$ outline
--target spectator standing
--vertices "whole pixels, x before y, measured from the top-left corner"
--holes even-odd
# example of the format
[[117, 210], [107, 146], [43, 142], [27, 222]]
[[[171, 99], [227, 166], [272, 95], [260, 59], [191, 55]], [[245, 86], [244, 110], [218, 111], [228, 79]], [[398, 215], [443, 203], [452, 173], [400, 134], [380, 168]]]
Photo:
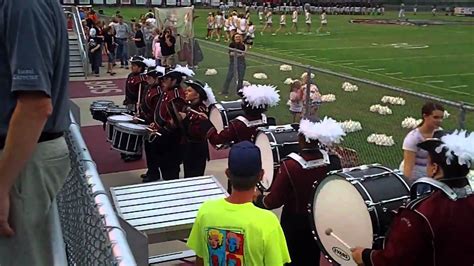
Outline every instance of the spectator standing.
[[160, 39], [161, 55], [162, 53], [161, 63], [163, 66], [167, 66], [170, 67], [176, 65], [175, 56], [176, 58], [175, 51], [176, 38], [173, 36], [170, 28], [166, 28], [163, 33]]
[[156, 66], [161, 66], [161, 57], [162, 59], [160, 40], [161, 32], [159, 28], [156, 28], [153, 34], [154, 35], [152, 43], [152, 49], [153, 57], [155, 60]]
[[[70, 161], [68, 148], [63, 135], [70, 125], [69, 112], [68, 75], [69, 65], [68, 36], [64, 14], [59, 1], [49, 0], [38, 1], [34, 0], [22, 0], [18, 1], [2, 1], [0, 12], [0, 81], [2, 85], [0, 92], [0, 178], [0, 265], [64, 265], [65, 261], [54, 260], [65, 250], [52, 248], [53, 239], [52, 225], [59, 223], [56, 204], [56, 196], [70, 170]], [[23, 38], [28, 35], [28, 42]]]
[[153, 37], [154, 30], [156, 27], [152, 25], [150, 21], [147, 20], [147, 21], [143, 27], [142, 26], [142, 31], [143, 33], [146, 46], [145, 56], [148, 58], [152, 57], [153, 53], [152, 52], [152, 46], [154, 35]]
[[108, 57], [108, 64], [107, 73], [113, 76], [114, 75], [116, 74], [113, 70], [114, 63], [115, 61], [116, 45], [113, 27], [106, 27], [104, 37], [105, 51]]
[[92, 72], [96, 77], [98, 77], [100, 73], [100, 62], [102, 42], [101, 38], [97, 37], [97, 33], [95, 28], [90, 29], [89, 45], [88, 43], [89, 49], [89, 58], [91, 66]]
[[[418, 147], [418, 144], [428, 139], [435, 137], [435, 133], [440, 130], [444, 115], [444, 107], [438, 103], [428, 102], [423, 105], [421, 112], [423, 121], [419, 126], [408, 133], [404, 140], [402, 150], [403, 148], [404, 153], [403, 157], [404, 159], [400, 167], [404, 175], [412, 181], [416, 181], [418, 178], [426, 176], [426, 169], [428, 158], [428, 152]], [[418, 192], [421, 193], [425, 192], [426, 186], [419, 186]]]
[[243, 86], [243, 79], [245, 74], [246, 66], [245, 55], [246, 47], [243, 43], [242, 36], [239, 34], [235, 34], [232, 41], [229, 45], [229, 64], [227, 76], [224, 84], [222, 92], [219, 94], [224, 94], [227, 98], [230, 83], [234, 77], [235, 73], [235, 64], [237, 67], [237, 87], [236, 91], [238, 92]]
[[290, 86], [289, 105], [289, 110], [293, 117], [293, 123], [298, 123], [301, 117], [301, 114], [303, 110], [303, 90], [301, 89], [302, 85], [302, 84], [299, 80], [295, 80]]
[[117, 23], [114, 27], [116, 35], [115, 34], [117, 45], [117, 56], [120, 60], [121, 64], [121, 68], [126, 67], [124, 68], [128, 69], [128, 39], [131, 35], [131, 30], [129, 26], [125, 23], [123, 22], [123, 18], [121, 15], [117, 15], [118, 22]]
[[138, 22], [136, 25], [136, 31], [133, 40], [135, 43], [137, 50], [137, 55], [141, 56], [145, 56], [146, 46], [144, 38], [144, 34], [143, 34], [141, 25]]
[[200, 208], [188, 240], [187, 245], [197, 254], [196, 265], [244, 265], [244, 260], [246, 265], [283, 265], [290, 262], [288, 250], [283, 232], [277, 217], [272, 212], [255, 207], [252, 202], [256, 185], [261, 179], [263, 174], [260, 149], [249, 141], [244, 141], [232, 146], [229, 155], [228, 168], [225, 173], [232, 182], [233, 190], [232, 194], [225, 199], [211, 200], [204, 203]]

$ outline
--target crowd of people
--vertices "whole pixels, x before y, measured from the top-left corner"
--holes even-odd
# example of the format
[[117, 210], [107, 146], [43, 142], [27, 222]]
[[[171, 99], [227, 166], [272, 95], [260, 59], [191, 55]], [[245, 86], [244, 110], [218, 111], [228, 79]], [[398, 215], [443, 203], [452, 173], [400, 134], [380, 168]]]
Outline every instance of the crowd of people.
[[[115, 75], [114, 67], [120, 61], [120, 68], [129, 69], [129, 42], [133, 42], [135, 46], [136, 54], [137, 55], [155, 59], [157, 65], [172, 66], [177, 63], [177, 55], [176, 46], [177, 38], [173, 28], [165, 25], [157, 20], [152, 10], [145, 14], [137, 21], [133, 19], [131, 24], [126, 23], [118, 10], [108, 25], [99, 17], [93, 9], [86, 10], [80, 9], [84, 31], [88, 42], [89, 56], [92, 72], [95, 76], [99, 76], [100, 69], [103, 65], [102, 56], [107, 54], [107, 73], [111, 75]], [[193, 64], [193, 59], [189, 60], [186, 59], [191, 67]]]

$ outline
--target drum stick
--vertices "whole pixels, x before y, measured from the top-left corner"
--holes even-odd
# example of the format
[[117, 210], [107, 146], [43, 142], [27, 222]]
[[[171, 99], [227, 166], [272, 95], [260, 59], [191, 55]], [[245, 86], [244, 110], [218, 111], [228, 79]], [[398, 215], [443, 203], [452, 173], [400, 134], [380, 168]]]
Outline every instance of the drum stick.
[[190, 107], [188, 107], [187, 106], [186, 111], [191, 112], [200, 116], [203, 116], [202, 113], [199, 112], [195, 110]]
[[345, 242], [335, 234], [331, 228], [329, 228], [325, 230], [325, 234], [329, 236], [332, 236], [333, 237], [345, 246], [347, 249], [352, 250], [352, 248]]
[[132, 118], [138, 120], [136, 121], [145, 122], [145, 120], [137, 117], [135, 117], [126, 113], [123, 113], [121, 114]]
[[147, 127], [146, 130], [147, 130], [153, 134], [154, 135], [162, 136], [162, 134], [153, 129], [149, 127]]

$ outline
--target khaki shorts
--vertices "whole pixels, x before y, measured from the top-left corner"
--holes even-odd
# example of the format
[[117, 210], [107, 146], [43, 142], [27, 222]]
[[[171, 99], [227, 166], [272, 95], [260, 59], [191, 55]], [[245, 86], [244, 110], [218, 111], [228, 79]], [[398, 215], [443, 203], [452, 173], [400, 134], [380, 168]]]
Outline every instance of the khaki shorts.
[[18, 177], [10, 193], [10, 222], [15, 232], [14, 236], [7, 239], [0, 236], [0, 265], [33, 265], [37, 266], [48, 265], [58, 265], [57, 255], [66, 251], [57, 248], [52, 242], [58, 243], [53, 227], [58, 225], [52, 217], [57, 217], [55, 205], [55, 198], [63, 183], [70, 171], [70, 164], [69, 151], [65, 139], [62, 137], [54, 140], [39, 143], [31, 158]]
[[161, 63], [164, 66], [175, 66], [176, 63], [175, 58], [175, 54], [167, 56], [162, 56]]

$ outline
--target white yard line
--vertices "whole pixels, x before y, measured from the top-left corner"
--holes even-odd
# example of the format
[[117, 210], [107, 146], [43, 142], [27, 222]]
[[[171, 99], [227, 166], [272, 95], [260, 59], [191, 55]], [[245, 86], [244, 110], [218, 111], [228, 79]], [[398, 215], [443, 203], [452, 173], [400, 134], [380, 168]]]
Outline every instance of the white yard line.
[[464, 76], [469, 76], [474, 75], [474, 73], [455, 73], [451, 74], [446, 74], [434, 75], [416, 76], [412, 77], [408, 77], [405, 79], [421, 79], [426, 78], [441, 77]]
[[384, 68], [378, 68], [374, 69], [368, 69], [368, 71], [381, 71], [386, 69]]
[[332, 62], [337, 63], [346, 62], [348, 61], [353, 62], [374, 61], [385, 61], [402, 60], [419, 59], [436, 58], [440, 58], [461, 57], [469, 57], [474, 56], [474, 54], [447, 54], [449, 55], [444, 55], [424, 56], [409, 56], [397, 57], [377, 58], [357, 59], [339, 60], [335, 60]]
[[382, 74], [383, 73], [372, 72], [354, 67], [348, 66], [344, 66], [337, 64], [333, 64], [329, 63], [330, 61], [325, 62], [313, 59], [301, 58], [299, 59], [305, 59], [309, 61], [312, 61], [316, 63], [325, 63], [330, 65], [342, 67], [356, 71], [364, 72], [368, 74], [375, 75], [395, 80], [406, 83], [410, 83], [414, 84], [433, 88], [444, 91], [448, 91], [453, 93], [455, 94], [466, 95], [472, 97], [472, 93], [461, 92], [456, 90], [452, 90], [447, 88], [439, 87], [434, 85], [418, 82], [411, 80], [399, 78], [393, 76]]
[[388, 76], [395, 75], [400, 75], [404, 73], [400, 72], [393, 72], [391, 73], [385, 73], [385, 75], [390, 75]]
[[452, 89], [457, 88], [465, 88], [469, 86], [467, 85], [460, 85], [456, 86], [452, 86], [448, 88], [454, 88]]
[[354, 63], [350, 62], [346, 63], [342, 63], [339, 65], [354, 65]]
[[426, 81], [426, 83], [444, 83], [444, 81], [442, 80], [429, 80], [431, 81]]

